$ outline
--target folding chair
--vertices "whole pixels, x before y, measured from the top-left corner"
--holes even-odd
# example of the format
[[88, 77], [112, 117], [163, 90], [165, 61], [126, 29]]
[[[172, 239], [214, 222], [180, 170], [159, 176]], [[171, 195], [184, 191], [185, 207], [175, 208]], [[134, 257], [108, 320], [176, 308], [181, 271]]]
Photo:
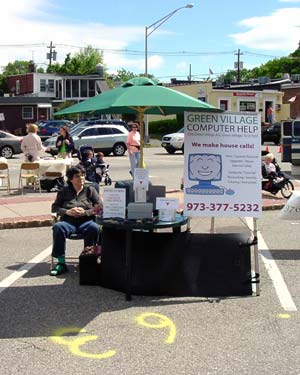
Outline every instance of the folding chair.
[[[75, 233], [67, 237], [67, 240], [84, 240], [84, 235]], [[79, 255], [77, 256], [65, 256], [65, 259], [68, 260], [77, 260], [79, 259]], [[51, 215], [54, 219], [54, 223], [58, 221], [59, 221], [59, 216], [56, 214], [52, 213]], [[54, 268], [54, 258], [51, 254], [50, 270]], [[98, 244], [99, 239], [99, 237], [97, 242]]]
[[[74, 233], [67, 237], [67, 240], [84, 240], [84, 236], [81, 234]], [[94, 183], [87, 181], [85, 183], [86, 186], [90, 185], [94, 186], [97, 192], [99, 193], [99, 185], [96, 183]], [[60, 216], [56, 213], [51, 213], [51, 215], [54, 220], [54, 224], [60, 220]], [[77, 257], [73, 256], [66, 256], [65, 259], [72, 259], [70, 260], [78, 259], [78, 255]], [[54, 257], [51, 256], [51, 260], [50, 269], [52, 269], [54, 265]], [[99, 242], [99, 237], [98, 240]]]
[[[7, 180], [7, 184], [6, 185], [8, 193], [10, 193], [10, 180], [8, 164], [3, 162], [0, 162], [0, 178], [1, 182], [5, 180], [5, 179]], [[1, 185], [2, 187], [2, 182]]]
[[40, 176], [39, 171], [39, 163], [33, 162], [23, 162], [21, 165], [20, 169], [19, 182], [19, 189], [22, 189], [22, 194], [24, 193], [23, 188], [24, 190], [23, 181], [25, 179], [27, 183], [29, 179], [33, 181], [33, 187], [36, 191], [38, 186], [40, 194], [41, 192]]
[[[68, 240], [83, 240], [84, 238], [85, 237], [81, 234], [74, 233], [67, 237]], [[52, 213], [51, 216], [53, 217], [54, 221], [54, 223], [58, 222], [60, 218], [56, 213]], [[78, 259], [78, 255], [77, 257], [73, 256], [67, 256], [65, 257], [66, 261], [67, 259], [71, 260]], [[54, 266], [54, 258], [55, 257], [51, 256], [51, 261], [50, 268], [51, 270]]]

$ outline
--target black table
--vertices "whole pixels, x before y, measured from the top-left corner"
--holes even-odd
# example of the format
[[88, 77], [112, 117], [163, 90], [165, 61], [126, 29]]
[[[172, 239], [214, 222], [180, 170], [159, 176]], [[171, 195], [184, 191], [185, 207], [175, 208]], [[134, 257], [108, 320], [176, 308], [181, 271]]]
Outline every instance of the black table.
[[[176, 215], [175, 220], [166, 222], [166, 221], [138, 220], [119, 219], [109, 218], [105, 218], [97, 217], [96, 219], [97, 223], [101, 225], [103, 229], [103, 239], [105, 244], [105, 228], [113, 229], [113, 231], [125, 231], [126, 235], [125, 240], [126, 240], [125, 249], [125, 280], [126, 300], [129, 301], [131, 300], [131, 288], [132, 266], [132, 237], [133, 231], [144, 231], [151, 232], [163, 229], [170, 229], [171, 227], [173, 233], [181, 233], [181, 227], [188, 224], [188, 218], [181, 215]], [[119, 233], [115, 233], [116, 237]], [[105, 246], [102, 250], [105, 251]]]

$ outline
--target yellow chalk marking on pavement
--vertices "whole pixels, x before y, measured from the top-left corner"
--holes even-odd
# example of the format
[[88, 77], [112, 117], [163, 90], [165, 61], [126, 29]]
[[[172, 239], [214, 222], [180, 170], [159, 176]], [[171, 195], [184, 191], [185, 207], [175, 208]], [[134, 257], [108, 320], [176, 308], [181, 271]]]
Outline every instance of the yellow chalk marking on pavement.
[[[151, 313], [145, 313], [141, 314], [136, 318], [137, 324], [148, 328], [161, 329], [167, 327], [169, 328], [169, 334], [165, 341], [163, 341], [167, 344], [171, 344], [174, 343], [176, 336], [176, 327], [172, 320], [167, 317], [167, 316], [157, 313], [153, 313], [149, 312]], [[152, 318], [158, 321], [156, 322], [158, 323], [148, 322], [145, 320], [149, 318]]]
[[286, 313], [280, 313], [276, 316], [280, 317], [278, 318], [287, 319], [291, 317], [291, 315]]
[[68, 334], [77, 334], [86, 332], [86, 330], [78, 327], [60, 327], [54, 331], [52, 338], [51, 336], [52, 341], [58, 344], [65, 345], [67, 346], [72, 354], [78, 356], [85, 358], [98, 359], [106, 359], [111, 357], [116, 354], [116, 350], [109, 350], [105, 352], [96, 354], [87, 352], [80, 349], [80, 347], [90, 341], [94, 341], [98, 339], [98, 336], [94, 335], [89, 335], [82, 337], [68, 338], [62, 337]]

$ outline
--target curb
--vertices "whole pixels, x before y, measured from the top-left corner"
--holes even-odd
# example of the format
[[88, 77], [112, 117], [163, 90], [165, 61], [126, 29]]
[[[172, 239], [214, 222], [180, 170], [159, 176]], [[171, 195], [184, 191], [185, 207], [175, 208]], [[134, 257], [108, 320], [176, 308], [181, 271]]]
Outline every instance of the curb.
[[[24, 217], [20, 218], [6, 219], [0, 221], [0, 230], [11, 229], [17, 229], [28, 228], [41, 227], [52, 226], [54, 222], [53, 218], [48, 215], [47, 217], [41, 217], [37, 216], [36, 218], [28, 218]], [[282, 203], [283, 204], [276, 204], [268, 206], [262, 207], [262, 211], [270, 211], [283, 209], [282, 208], [286, 205]]]
[[54, 221], [52, 217], [46, 217], [42, 218], [38, 216], [35, 218], [28, 218], [24, 217], [20, 218], [6, 219], [0, 221], [0, 230], [9, 229], [31, 228], [38, 227], [48, 226], [52, 226]]

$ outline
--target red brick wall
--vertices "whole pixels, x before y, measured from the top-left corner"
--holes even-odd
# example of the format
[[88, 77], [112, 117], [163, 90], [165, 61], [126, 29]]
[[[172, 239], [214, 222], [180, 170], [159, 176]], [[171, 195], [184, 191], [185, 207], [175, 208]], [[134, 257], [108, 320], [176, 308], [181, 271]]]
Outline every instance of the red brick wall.
[[[300, 116], [300, 86], [294, 88], [290, 88], [282, 90], [284, 92], [283, 101], [284, 104], [290, 104], [290, 116], [293, 120], [294, 119]], [[294, 102], [289, 102], [288, 100], [296, 95], [296, 98]]]
[[[9, 93], [14, 93], [17, 97], [17, 95], [21, 95], [33, 93], [34, 85], [33, 81], [34, 77], [33, 78], [33, 73], [27, 73], [29, 74], [25, 74], [16, 76], [11, 76], [7, 78], [8, 87]], [[14, 89], [16, 86], [16, 81], [18, 81], [19, 79], [19, 93], [17, 94]]]

